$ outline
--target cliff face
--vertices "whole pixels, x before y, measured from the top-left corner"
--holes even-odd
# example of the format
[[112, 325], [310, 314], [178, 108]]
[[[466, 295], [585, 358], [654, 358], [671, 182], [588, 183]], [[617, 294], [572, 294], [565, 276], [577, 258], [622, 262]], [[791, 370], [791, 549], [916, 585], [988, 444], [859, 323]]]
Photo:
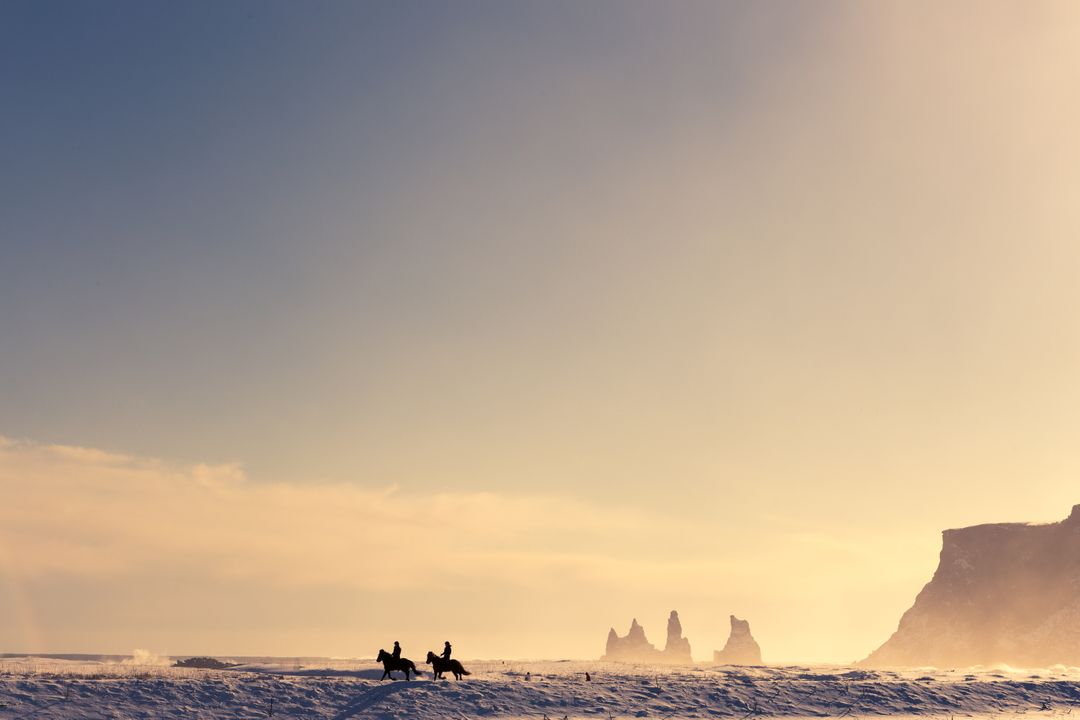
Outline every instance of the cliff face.
[[938, 569], [900, 621], [897, 632], [863, 662], [872, 665], [916, 665], [959, 666], [999, 663], [1027, 666], [1080, 663], [1080, 504], [1065, 521], [1049, 525], [992, 524], [945, 531]]

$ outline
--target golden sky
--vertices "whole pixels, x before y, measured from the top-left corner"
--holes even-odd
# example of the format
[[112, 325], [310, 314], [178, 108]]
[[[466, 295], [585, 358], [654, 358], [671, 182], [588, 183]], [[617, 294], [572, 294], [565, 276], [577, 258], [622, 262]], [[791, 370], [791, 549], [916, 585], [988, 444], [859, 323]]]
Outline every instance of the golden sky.
[[637, 617], [660, 645], [668, 611], [678, 609], [698, 659], [723, 646], [730, 612], [749, 619], [767, 660], [857, 660], [885, 640], [935, 566], [941, 529], [983, 522], [1060, 520], [1080, 498], [1080, 313], [1080, 9], [1071, 2], [573, 3], [367, 4], [302, 15], [285, 3], [173, 9], [169, 24], [121, 3], [100, 14], [13, 12], [0, 79], [19, 111], [0, 121], [12, 144], [0, 205], [0, 546], [0, 646], [31, 651], [368, 655], [398, 639], [416, 656], [450, 638], [464, 657], [599, 657], [607, 629]]

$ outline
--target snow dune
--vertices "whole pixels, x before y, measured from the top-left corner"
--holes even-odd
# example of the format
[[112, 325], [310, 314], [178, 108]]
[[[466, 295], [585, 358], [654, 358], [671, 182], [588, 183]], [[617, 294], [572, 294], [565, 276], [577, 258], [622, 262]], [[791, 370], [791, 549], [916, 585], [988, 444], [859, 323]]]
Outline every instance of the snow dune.
[[[0, 661], [0, 718], [70, 719], [111, 718], [322, 718], [328, 720], [355, 718], [552, 718], [856, 717], [869, 715], [936, 716], [1030, 713], [1045, 717], [1065, 716], [1080, 704], [1080, 669], [1061, 667], [1048, 670], [878, 671], [829, 666], [794, 666], [759, 668], [701, 665], [677, 667], [657, 667], [589, 662], [516, 661], [466, 662], [473, 675], [462, 681], [431, 682], [429, 672], [419, 681], [378, 682], [381, 669], [368, 662], [335, 663], [333, 667], [247, 666], [225, 671], [203, 671], [97, 663]], [[586, 670], [594, 680], [585, 682]]]

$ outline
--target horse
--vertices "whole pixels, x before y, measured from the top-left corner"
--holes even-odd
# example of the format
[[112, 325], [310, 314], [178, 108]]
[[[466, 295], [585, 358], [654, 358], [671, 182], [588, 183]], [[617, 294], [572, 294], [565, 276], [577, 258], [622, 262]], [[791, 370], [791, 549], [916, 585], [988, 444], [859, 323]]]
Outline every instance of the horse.
[[418, 677], [421, 673], [412, 661], [406, 658], [395, 659], [391, 654], [386, 652], [384, 649], [380, 649], [376, 660], [384, 665], [384, 673], [380, 680], [384, 680], [388, 677], [394, 681], [391, 671], [403, 671], [405, 674], [405, 680], [410, 681], [409, 674], [410, 670]]
[[465, 669], [459, 661], [454, 659], [446, 660], [430, 651], [427, 654], [426, 662], [432, 665], [433, 669], [434, 679], [441, 679], [443, 673], [448, 670], [455, 676], [456, 680], [461, 680], [463, 675], [470, 675], [471, 673]]

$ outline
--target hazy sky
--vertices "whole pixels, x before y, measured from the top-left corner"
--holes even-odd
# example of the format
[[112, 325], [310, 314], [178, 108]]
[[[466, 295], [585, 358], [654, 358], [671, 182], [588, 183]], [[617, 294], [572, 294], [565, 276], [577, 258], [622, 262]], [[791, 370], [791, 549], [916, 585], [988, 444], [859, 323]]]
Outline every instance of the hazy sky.
[[132, 2], [6, 1], [0, 15], [0, 650], [369, 655], [398, 639], [417, 657], [451, 638], [462, 656], [598, 657], [610, 624], [623, 633], [634, 615], [660, 645], [668, 610], [679, 609], [696, 658], [724, 645], [729, 612], [748, 618], [768, 660], [855, 660], [884, 641], [935, 566], [941, 528], [991, 521], [1063, 519], [1080, 493], [1080, 10], [1074, 2]]

